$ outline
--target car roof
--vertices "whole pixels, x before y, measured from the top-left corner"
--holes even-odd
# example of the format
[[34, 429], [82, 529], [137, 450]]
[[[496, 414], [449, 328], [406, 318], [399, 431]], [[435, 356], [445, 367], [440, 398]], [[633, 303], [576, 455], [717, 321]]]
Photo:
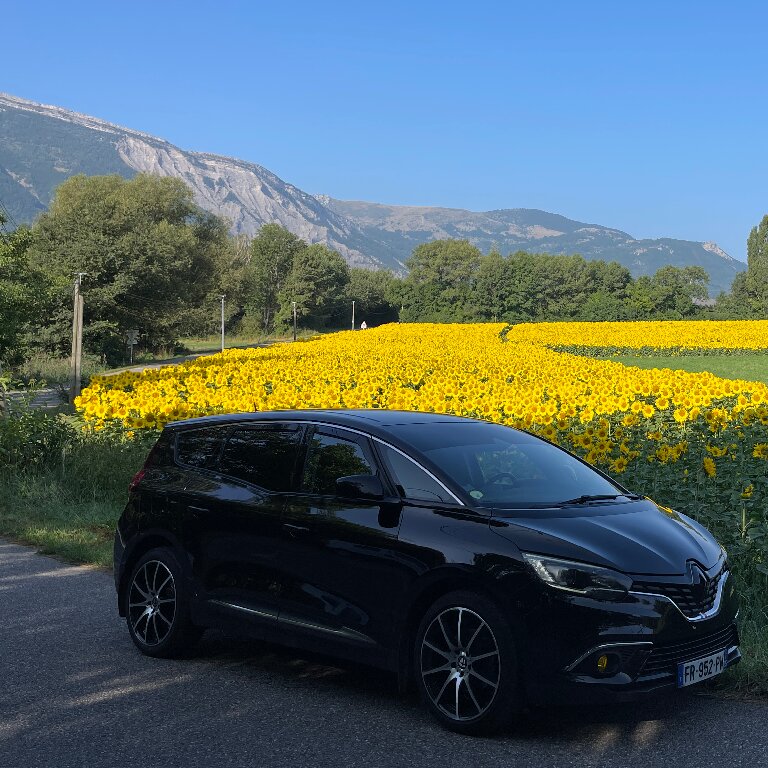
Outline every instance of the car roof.
[[166, 428], [174, 430], [236, 423], [245, 424], [274, 421], [317, 422], [344, 427], [356, 428], [374, 435], [390, 435], [392, 427], [406, 425], [446, 423], [485, 423], [474, 419], [444, 414], [410, 411], [400, 411], [380, 409], [303, 409], [299, 410], [283, 410], [225, 414], [201, 417], [169, 423]]

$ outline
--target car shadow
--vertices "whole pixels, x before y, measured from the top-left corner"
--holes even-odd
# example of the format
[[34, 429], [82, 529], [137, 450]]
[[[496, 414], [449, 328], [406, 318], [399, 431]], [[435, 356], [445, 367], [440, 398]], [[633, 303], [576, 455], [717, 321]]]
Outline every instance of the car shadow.
[[[226, 634], [217, 630], [208, 630], [194, 652], [194, 659], [237, 670], [242, 674], [258, 678], [266, 672], [281, 677], [284, 683], [310, 683], [341, 695], [349, 694], [403, 710], [404, 705], [417, 716], [432, 724], [431, 719], [421, 705], [413, 686], [407, 692], [400, 692], [395, 674], [351, 662], [341, 662], [323, 655]], [[625, 738], [637, 745], [651, 743], [661, 730], [674, 727], [675, 721], [689, 717], [711, 695], [684, 691], [637, 702], [618, 705], [562, 706], [529, 709], [519, 714], [498, 737], [534, 742], [544, 739], [611, 745]]]

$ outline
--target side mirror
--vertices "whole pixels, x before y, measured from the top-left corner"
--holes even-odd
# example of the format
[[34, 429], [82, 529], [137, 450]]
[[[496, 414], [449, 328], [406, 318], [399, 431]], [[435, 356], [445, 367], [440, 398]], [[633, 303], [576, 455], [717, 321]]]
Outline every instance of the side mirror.
[[350, 476], [341, 477], [336, 480], [336, 491], [338, 496], [348, 498], [355, 499], [362, 498], [380, 500], [384, 498], [384, 487], [380, 477], [373, 475], [352, 475]]

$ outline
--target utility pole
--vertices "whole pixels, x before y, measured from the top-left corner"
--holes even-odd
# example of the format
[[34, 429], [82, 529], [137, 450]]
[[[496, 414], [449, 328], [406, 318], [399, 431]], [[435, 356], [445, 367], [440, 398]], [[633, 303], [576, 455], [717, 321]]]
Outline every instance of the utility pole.
[[293, 341], [296, 341], [297, 335], [297, 310], [296, 301], [292, 301], [293, 309]]
[[83, 324], [83, 297], [81, 291], [82, 277], [88, 273], [78, 271], [75, 275], [74, 288], [73, 328], [70, 387], [70, 402], [74, 403], [75, 398], [80, 395], [81, 385], [82, 344]]
[[353, 300], [352, 303], [352, 330], [355, 330], [355, 300]]
[[225, 320], [224, 316], [225, 312], [225, 295], [220, 295], [221, 305], [221, 351], [223, 352], [225, 348]]

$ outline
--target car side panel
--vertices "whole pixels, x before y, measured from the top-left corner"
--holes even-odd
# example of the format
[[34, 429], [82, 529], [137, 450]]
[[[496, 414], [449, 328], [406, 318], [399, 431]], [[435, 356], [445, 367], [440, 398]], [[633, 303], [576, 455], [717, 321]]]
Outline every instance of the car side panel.
[[283, 503], [282, 496], [267, 493], [248, 484], [216, 473], [190, 471], [186, 488], [180, 501], [179, 526], [192, 561], [192, 570], [201, 609], [211, 622], [219, 615], [238, 615], [247, 623], [276, 620], [278, 610], [279, 586], [277, 547]]
[[285, 512], [283, 538], [285, 588], [280, 615], [280, 624], [290, 631], [306, 633], [336, 643], [341, 641], [359, 649], [362, 656], [374, 651], [388, 655], [394, 645], [392, 632], [397, 595], [405, 591], [422, 566], [397, 539], [401, 505], [310, 496], [295, 496], [288, 501]]

